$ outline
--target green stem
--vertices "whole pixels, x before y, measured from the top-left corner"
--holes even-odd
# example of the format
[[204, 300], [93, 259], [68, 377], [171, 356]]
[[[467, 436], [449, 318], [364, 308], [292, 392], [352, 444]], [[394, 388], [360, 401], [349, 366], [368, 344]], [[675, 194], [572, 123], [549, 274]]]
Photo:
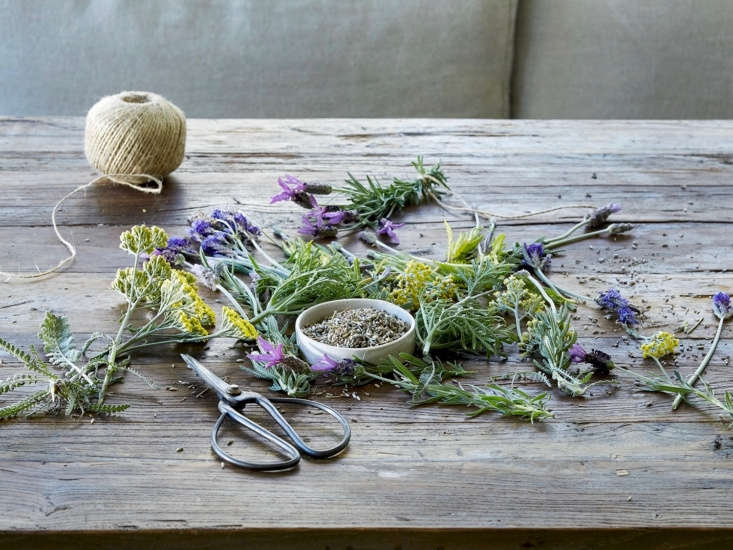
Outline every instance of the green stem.
[[534, 270], [537, 276], [550, 288], [556, 292], [560, 295], [562, 295], [579, 300], [583, 302], [591, 301], [591, 299], [587, 297], [577, 294], [559, 287], [549, 280], [540, 268], [535, 268]]
[[519, 304], [515, 302], [515, 306], [513, 312], [515, 319], [515, 323], [518, 339], [518, 343], [519, 341], [521, 345], [522, 339], [521, 324], [519, 310]]
[[557, 316], [557, 310], [553, 300], [549, 297], [540, 283], [530, 274], [525, 270], [517, 272], [517, 274], [526, 276], [529, 281], [535, 286], [550, 307], [554, 315]]
[[[98, 395], [98, 401], [100, 405], [104, 403], [105, 395], [110, 383], [113, 372], [114, 374], [116, 358], [120, 341], [123, 333], [129, 321], [132, 312], [137, 306], [139, 299], [138, 297], [134, 302], [129, 302], [127, 309], [116, 335], [111, 345], [108, 357], [107, 366], [104, 379]], [[135, 296], [136, 286], [136, 274], [139, 261], [139, 252], [135, 254], [132, 273], [132, 279], [130, 293], [131, 296]]]
[[661, 363], [657, 357], [652, 356], [652, 358], [655, 362], [661, 371], [666, 380], [671, 380], [666, 370]]
[[[692, 386], [693, 386], [709, 363], [717, 347], [721, 335], [725, 317], [721, 317], [717, 329], [715, 336], [706, 355], [694, 373], [688, 378], [687, 383]], [[677, 395], [673, 402], [672, 409], [676, 410], [679, 406], [682, 400], [682, 395]]]
[[595, 231], [586, 233], [572, 237], [550, 242], [551, 243], [546, 244], [545, 249], [551, 250], [565, 245], [581, 241], [590, 238], [603, 235], [609, 233], [609, 228], [599, 230]]
[[590, 220], [583, 220], [578, 223], [570, 228], [569, 230], [562, 234], [558, 236], [551, 239], [546, 240], [543, 244], [546, 246], [556, 241], [561, 241], [566, 238], [567, 238], [574, 233], [579, 229], [588, 224]]

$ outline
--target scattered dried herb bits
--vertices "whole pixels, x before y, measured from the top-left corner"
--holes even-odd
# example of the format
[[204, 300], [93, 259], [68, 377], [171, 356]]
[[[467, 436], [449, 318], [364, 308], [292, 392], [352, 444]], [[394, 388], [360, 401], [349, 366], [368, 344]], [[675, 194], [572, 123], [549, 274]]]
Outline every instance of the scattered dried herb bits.
[[309, 337], [319, 342], [333, 346], [349, 348], [365, 348], [385, 344], [398, 339], [408, 331], [409, 327], [407, 323], [382, 310], [366, 307], [333, 312], [331, 316], [317, 323], [304, 327], [303, 331]]

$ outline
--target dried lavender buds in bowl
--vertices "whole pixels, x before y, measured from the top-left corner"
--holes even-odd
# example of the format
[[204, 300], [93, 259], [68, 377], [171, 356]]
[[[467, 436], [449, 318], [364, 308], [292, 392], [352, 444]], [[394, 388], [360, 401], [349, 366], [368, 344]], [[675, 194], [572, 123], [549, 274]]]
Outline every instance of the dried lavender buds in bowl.
[[395, 341], [409, 330], [409, 325], [396, 317], [382, 310], [369, 307], [334, 311], [327, 319], [305, 327], [302, 331], [312, 339], [332, 346], [352, 348], [363, 348], [376, 346]]
[[297, 343], [307, 361], [313, 364], [326, 355], [335, 360], [352, 359], [357, 358], [375, 364], [390, 355], [396, 355], [402, 352], [413, 353], [415, 346], [415, 321], [411, 314], [402, 308], [387, 301], [372, 299], [344, 299], [326, 302], [311, 307], [300, 314], [296, 320], [295, 328]]

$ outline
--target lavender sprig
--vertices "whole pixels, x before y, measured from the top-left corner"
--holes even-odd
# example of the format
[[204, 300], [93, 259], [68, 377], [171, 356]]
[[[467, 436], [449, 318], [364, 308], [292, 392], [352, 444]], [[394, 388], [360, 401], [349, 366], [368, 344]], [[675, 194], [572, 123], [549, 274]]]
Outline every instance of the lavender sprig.
[[[692, 375], [687, 379], [686, 383], [692, 387], [700, 377], [703, 372], [709, 363], [717, 347], [721, 335], [724, 322], [733, 316], [733, 307], [731, 307], [731, 300], [729, 295], [722, 292], [717, 292], [712, 299], [712, 306], [714, 314], [719, 320], [718, 326], [715, 335], [708, 351], [698, 367]], [[683, 396], [681, 394], [676, 396], [672, 406], [673, 410], [677, 409], [682, 400]]]

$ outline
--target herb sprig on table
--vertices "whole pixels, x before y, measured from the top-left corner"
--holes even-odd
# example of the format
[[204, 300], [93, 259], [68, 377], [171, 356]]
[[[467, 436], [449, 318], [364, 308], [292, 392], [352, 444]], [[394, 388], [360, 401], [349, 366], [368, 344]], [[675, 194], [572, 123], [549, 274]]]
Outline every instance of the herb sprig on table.
[[[22, 414], [63, 412], [67, 414], [91, 412], [112, 414], [128, 408], [123, 404], [109, 404], [105, 402], [109, 386], [118, 381], [124, 373], [131, 373], [152, 384], [143, 374], [130, 366], [132, 354], [147, 347], [170, 343], [197, 343], [216, 337], [228, 337], [251, 340], [258, 335], [253, 325], [230, 307], [223, 307], [220, 328], [214, 329], [216, 322], [215, 313], [202, 299], [195, 287], [195, 277], [190, 273], [173, 269], [161, 254], [151, 256], [157, 248], [165, 246], [169, 237], [158, 227], [135, 226], [122, 234], [120, 247], [133, 256], [132, 267], [119, 269], [111, 287], [125, 298], [126, 306], [115, 336], [98, 333], [92, 334], [80, 347], [75, 344], [69, 325], [65, 318], [48, 312], [39, 330], [39, 338], [43, 343], [43, 356], [33, 348], [28, 353], [0, 338], [0, 346], [22, 363], [24, 371], [0, 383], [0, 394], [20, 391], [24, 386], [35, 387], [39, 384], [45, 386], [0, 409], [0, 420]], [[101, 343], [103, 348], [92, 355], [90, 349]]]
[[[84, 345], [76, 348], [65, 320], [49, 313], [39, 335], [44, 344], [44, 354], [25, 352], [3, 340], [0, 346], [24, 364], [25, 370], [0, 384], [0, 394], [45, 385], [0, 410], [0, 418], [30, 412], [119, 412], [124, 406], [105, 403], [108, 387], [130, 369], [136, 352], [155, 345], [202, 342], [220, 336], [242, 339], [257, 349], [248, 354], [251, 374], [271, 381], [271, 389], [295, 396], [307, 396], [317, 386], [387, 383], [411, 394], [411, 405], [433, 403], [471, 407], [473, 415], [491, 411], [532, 421], [552, 418], [547, 391], [532, 395], [516, 386], [522, 382], [541, 382], [576, 397], [586, 395], [593, 384], [607, 381], [612, 372], [629, 372], [648, 389], [670, 394], [689, 403], [692, 396], [702, 399], [733, 415], [733, 393], [719, 398], [704, 381], [694, 386], [712, 356], [725, 319], [730, 318], [730, 302], [718, 297], [714, 303], [720, 323], [708, 356], [689, 379], [668, 375], [659, 358], [675, 349], [675, 340], [663, 332], [647, 338], [639, 334], [639, 312], [614, 288], [597, 296], [594, 303], [642, 343], [642, 353], [656, 362], [663, 374], [660, 379], [616, 366], [610, 356], [600, 350], [587, 351], [579, 344], [569, 316], [578, 305], [592, 306], [593, 300], [563, 288], [551, 278], [551, 258], [564, 247], [589, 238], [615, 238], [633, 227], [608, 221], [621, 208], [613, 203], [597, 209], [556, 237], [539, 236], [535, 241], [508, 244], [492, 223], [486, 229], [477, 223], [467, 231], [457, 232], [446, 222], [446, 252], [442, 259], [421, 257], [396, 250], [398, 224], [393, 220], [404, 208], [432, 201], [445, 207], [438, 197], [452, 192], [439, 165], [426, 168], [420, 157], [414, 164], [416, 180], [396, 178], [387, 186], [368, 176], [365, 184], [350, 175], [345, 187], [335, 189], [347, 202], [323, 207], [316, 198], [333, 192], [332, 186], [305, 182], [288, 175], [279, 179], [280, 191], [271, 202], [291, 201], [307, 209], [300, 232], [307, 240], [275, 231], [270, 235], [250, 222], [244, 213], [219, 210], [190, 217], [187, 235], [169, 239], [160, 228], [137, 226], [122, 235], [122, 248], [133, 256], [132, 267], [119, 270], [113, 286], [125, 299], [126, 308], [115, 336], [92, 335]], [[312, 365], [300, 358], [292, 333], [294, 317], [315, 303], [352, 296], [390, 300], [414, 313], [420, 357], [401, 355], [374, 366], [351, 360], [337, 361], [326, 355]], [[504, 373], [482, 385], [451, 381], [467, 374], [460, 361], [464, 356], [501, 357], [516, 346], [536, 372]], [[318, 241], [356, 230], [372, 249], [361, 257], [337, 242], [325, 244]], [[197, 284], [210, 288], [230, 303], [222, 311], [218, 330], [213, 312], [198, 293]], [[281, 255], [264, 245], [266, 241], [279, 247]]]

